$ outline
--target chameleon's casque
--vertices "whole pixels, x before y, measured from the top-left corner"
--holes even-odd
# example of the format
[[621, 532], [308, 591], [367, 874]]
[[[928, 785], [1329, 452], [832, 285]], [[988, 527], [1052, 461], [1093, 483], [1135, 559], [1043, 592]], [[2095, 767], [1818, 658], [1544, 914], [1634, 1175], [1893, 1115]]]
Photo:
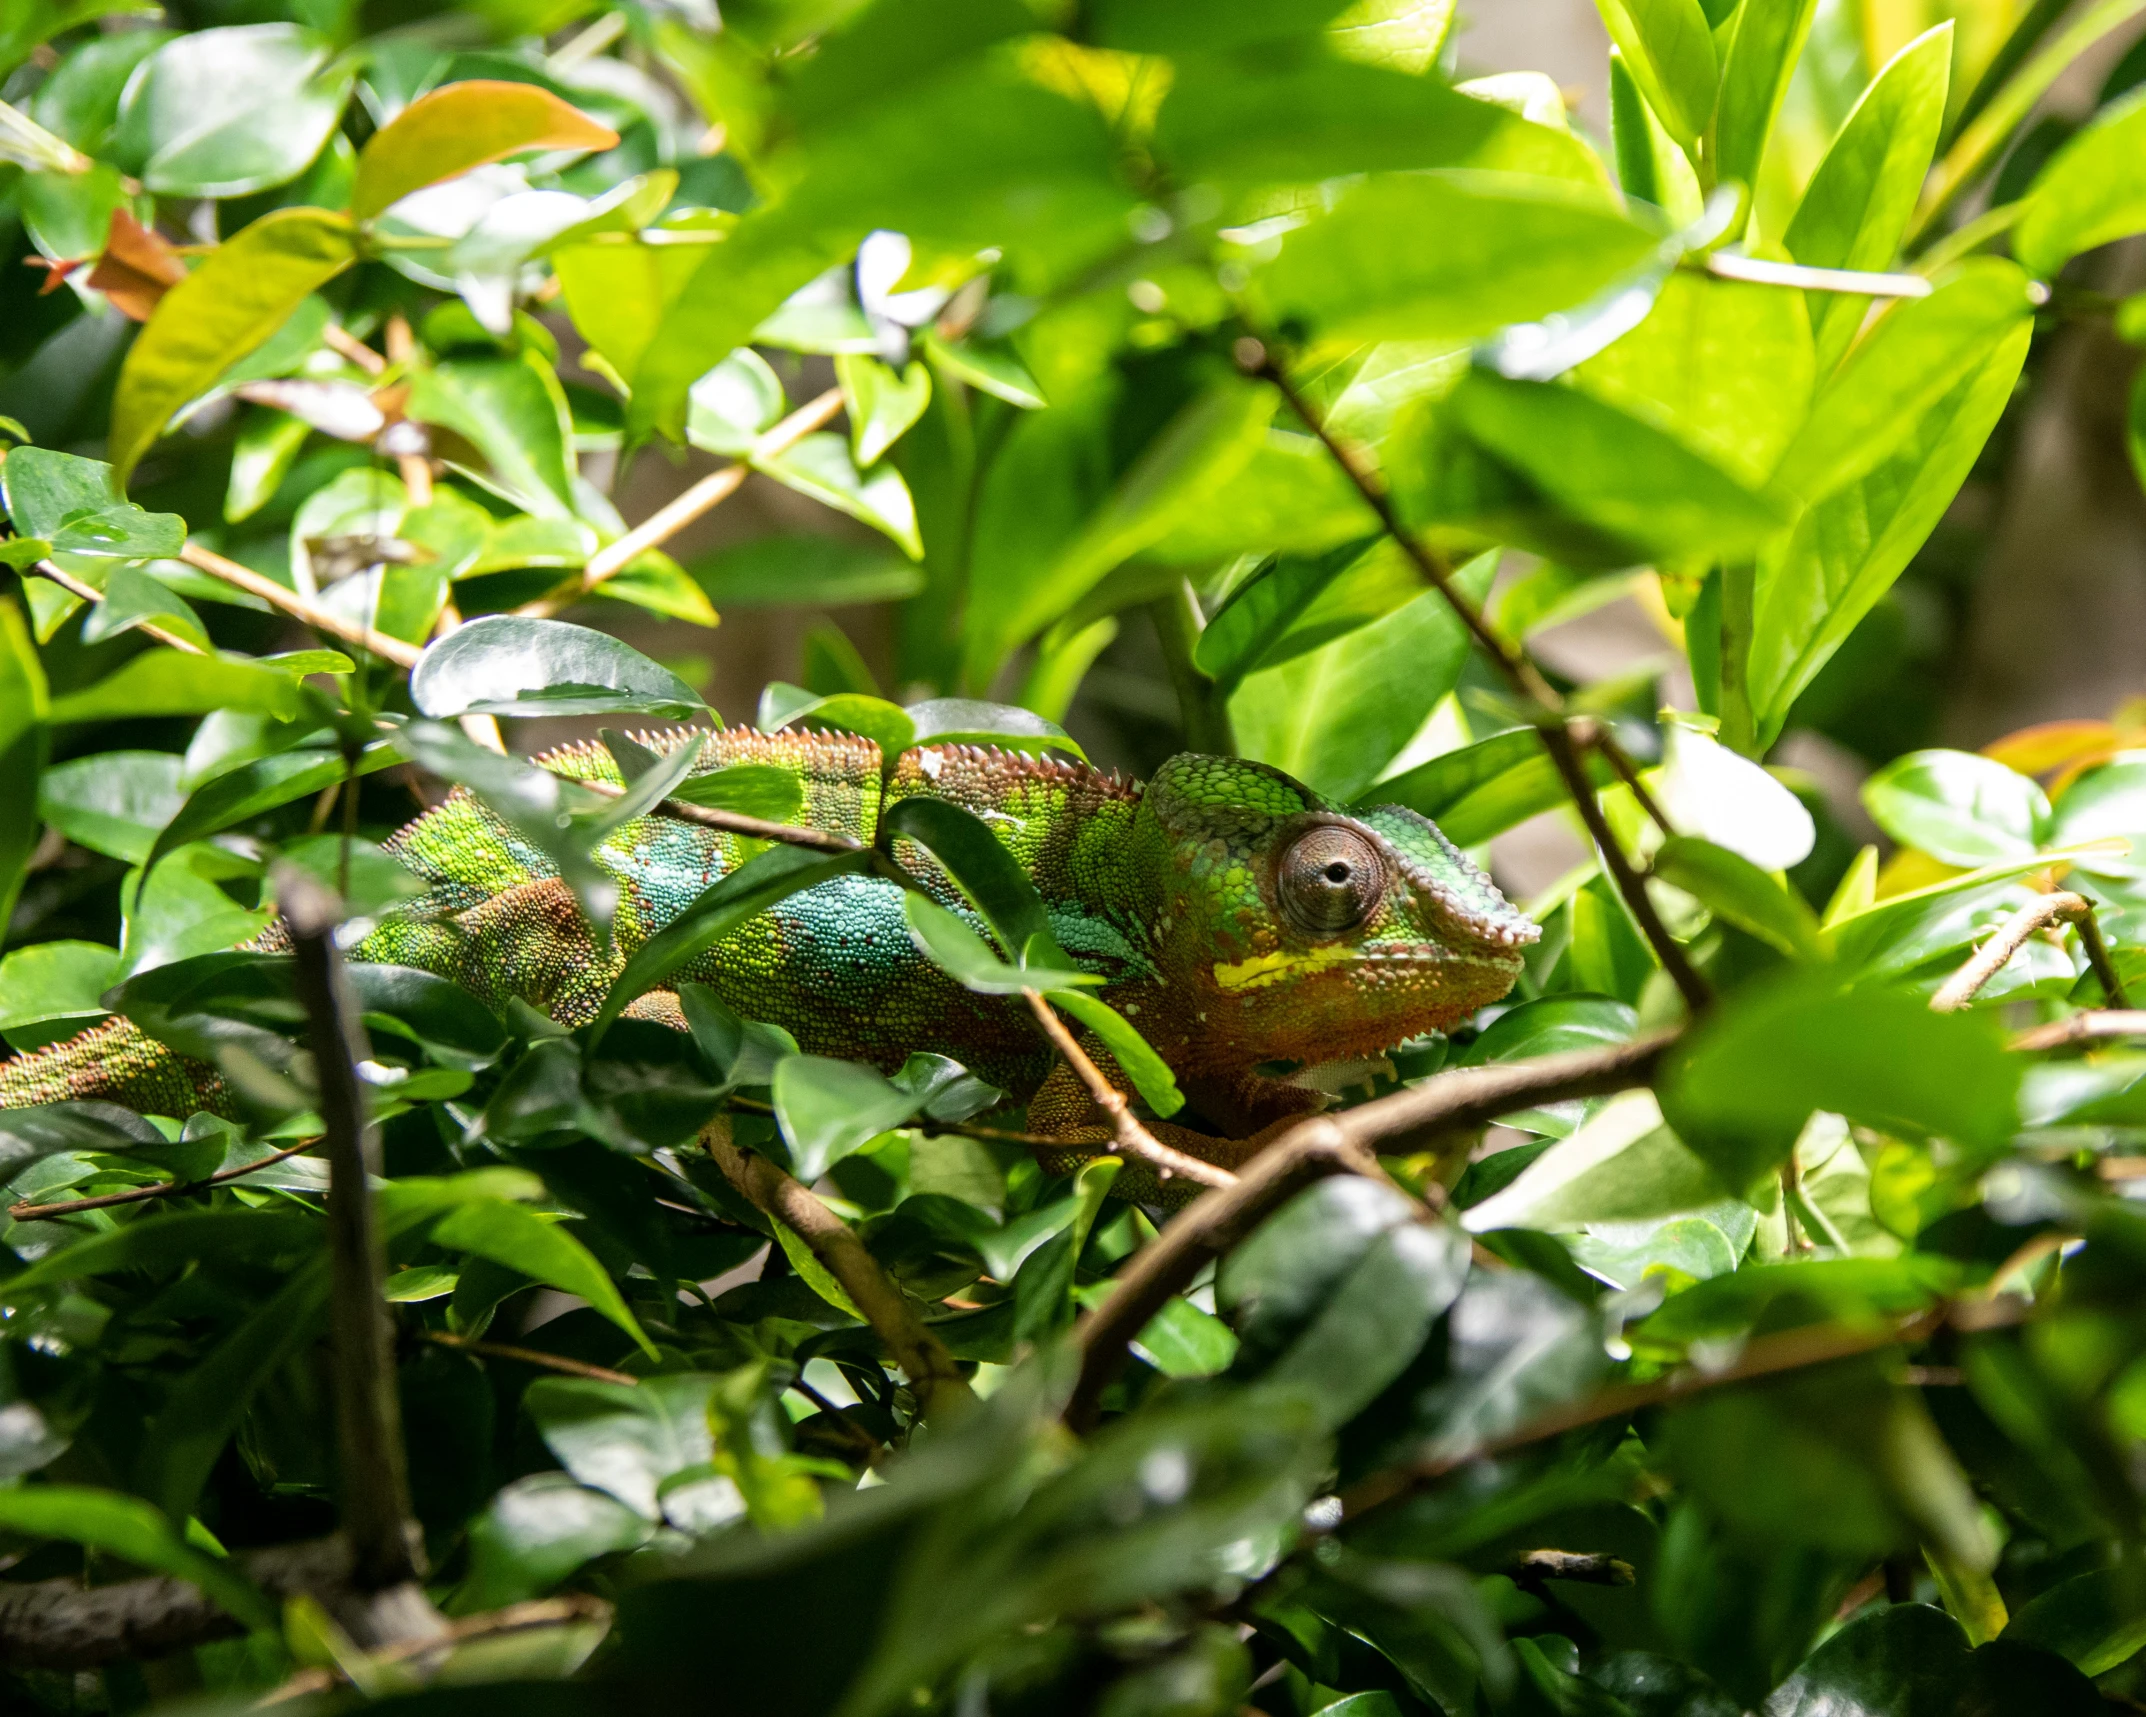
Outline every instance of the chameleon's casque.
[[[976, 813], [998, 834], [1038, 886], [1059, 940], [1173, 1067], [1199, 1121], [1230, 1138], [1170, 1126], [1170, 1141], [1223, 1162], [1242, 1158], [1257, 1132], [1321, 1101], [1301, 1069], [1364, 1060], [1410, 1037], [1450, 1025], [1507, 992], [1537, 931], [1428, 820], [1396, 806], [1347, 813], [1272, 768], [1193, 754], [1170, 759], [1145, 786], [1071, 762], [964, 745], [909, 751], [883, 782], [878, 747], [854, 736], [729, 730], [709, 736], [697, 772], [739, 763], [773, 763], [797, 773], [807, 824], [872, 842], [885, 804], [916, 794], [943, 798]], [[601, 951], [551, 863], [460, 790], [386, 843], [428, 886], [351, 951], [354, 959], [419, 967], [453, 980], [498, 1008], [515, 996], [572, 1025], [593, 1017], [626, 956], [762, 843], [660, 815], [615, 830], [596, 856], [622, 885], [613, 946]], [[1018, 998], [973, 995], [946, 977], [913, 946], [893, 883], [851, 875], [791, 896], [704, 954], [676, 978], [709, 983], [739, 1014], [785, 1026], [807, 1051], [895, 1067], [918, 1048], [949, 1054], [1030, 1106], [1030, 1126], [1079, 1144], [1105, 1136]], [[0, 1107], [93, 1096], [168, 1115], [227, 1102], [212, 1070], [180, 1058], [116, 1020], [53, 1048], [0, 1064]], [[619, 779], [608, 750], [578, 744], [540, 760], [568, 777]], [[894, 855], [956, 910], [968, 911], [951, 881], [923, 849], [897, 838]], [[678, 1023], [675, 996], [658, 991], [632, 1011]], [[659, 751], [683, 742], [676, 733], [643, 739]]]

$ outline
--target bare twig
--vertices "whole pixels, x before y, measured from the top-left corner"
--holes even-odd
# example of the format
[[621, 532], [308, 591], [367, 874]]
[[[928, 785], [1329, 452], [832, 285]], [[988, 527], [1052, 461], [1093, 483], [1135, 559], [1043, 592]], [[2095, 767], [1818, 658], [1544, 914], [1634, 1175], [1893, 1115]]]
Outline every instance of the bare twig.
[[766, 1158], [740, 1151], [732, 1142], [727, 1117], [717, 1117], [700, 1134], [702, 1144], [730, 1184], [760, 1210], [798, 1235], [843, 1289], [904, 1370], [927, 1418], [958, 1409], [973, 1399], [971, 1389], [938, 1335], [925, 1325], [914, 1306], [844, 1221], [801, 1183]]
[[[1248, 336], [1237, 340], [1233, 356], [1243, 372], [1271, 383], [1305, 426], [1319, 440], [1398, 547], [1441, 594], [1513, 689], [1542, 712], [1541, 738], [1574, 804], [1602, 853], [1604, 864], [1658, 959], [1694, 1014], [1711, 1002], [1711, 993], [1660, 919], [1639, 878], [1609, 832], [1579, 756], [1578, 738], [1566, 726], [1563, 700], [1520, 647], [1501, 637], [1453, 580], [1451, 568], [1404, 525], [1386, 492], [1346, 445], [1336, 438], [1259, 339]], [[1590, 733], [1598, 735], [1600, 724], [1586, 717]]]
[[2146, 1037], [2146, 1010], [2088, 1010], [2031, 1029], [2013, 1038], [2008, 1047], [2023, 1052], [2045, 1051], [2076, 1043], [2107, 1039]]
[[290, 931], [294, 986], [307, 1016], [330, 1184], [327, 1202], [331, 1273], [330, 1311], [340, 1453], [342, 1525], [352, 1553], [352, 1584], [375, 1599], [356, 1616], [362, 1646], [433, 1633], [443, 1625], [417, 1582], [421, 1570], [411, 1522], [390, 1327], [383, 1302], [384, 1250], [373, 1214], [370, 1181], [379, 1171], [379, 1145], [356, 1064], [369, 1053], [334, 937], [340, 904], [305, 873], [284, 865], [274, 874], [276, 893]]
[[1816, 1325], [1753, 1339], [1734, 1363], [1715, 1371], [1687, 1367], [1650, 1382], [1618, 1385], [1545, 1412], [1503, 1436], [1372, 1474], [1343, 1494], [1343, 1519], [1351, 1520], [1406, 1495], [1472, 1461], [1494, 1457], [1592, 1424], [1617, 1419], [1697, 1393], [1920, 1342], [1947, 1324], [1976, 1331], [2020, 1322], [2029, 1310], [2023, 1301], [1952, 1302], [1889, 1326]]
[[1721, 279], [1805, 290], [1881, 298], [1924, 298], [1934, 290], [1928, 278], [1913, 273], [1876, 273], [1804, 266], [1718, 251], [1705, 255], [1703, 271]]
[[[397, 467], [413, 510], [430, 506], [433, 497], [433, 476], [430, 458], [426, 451], [405, 451], [396, 453]], [[389, 317], [385, 327], [384, 338], [388, 364], [407, 365], [415, 357], [416, 345], [409, 321], [398, 311]], [[422, 426], [404, 422], [396, 433], [427, 437]], [[429, 437], [419, 445], [429, 445]]]
[[[49, 561], [38, 561], [34, 569], [37, 573], [81, 600], [92, 603], [101, 603], [104, 599], [103, 593], [84, 582], [75, 578]], [[205, 655], [211, 653], [199, 645], [152, 623], [143, 621], [131, 628], [159, 643], [188, 654]]]
[[1313, 1117], [1294, 1127], [1246, 1165], [1233, 1186], [1204, 1193], [1131, 1260], [1103, 1305], [1081, 1322], [1075, 1334], [1083, 1353], [1082, 1371], [1064, 1416], [1076, 1431], [1090, 1428], [1098, 1415], [1102, 1393], [1124, 1365], [1127, 1347], [1168, 1299], [1186, 1287], [1203, 1265], [1226, 1254], [1282, 1203], [1312, 1181], [1343, 1172], [1383, 1178], [1373, 1147], [1407, 1151], [1430, 1139], [1536, 1104], [1601, 1094], [1647, 1083], [1674, 1034], [1661, 1034], [1623, 1045], [1441, 1074], [1413, 1088], [1334, 1115]]
[[[425, 1660], [443, 1659], [457, 1647], [470, 1641], [541, 1628], [553, 1628], [578, 1621], [608, 1623], [614, 1610], [605, 1600], [586, 1593], [566, 1593], [455, 1619], [434, 1637], [393, 1642], [367, 1654], [372, 1663], [415, 1664], [421, 1677], [429, 1677], [439, 1665]], [[301, 1670], [254, 1703], [263, 1709], [328, 1691], [346, 1683], [334, 1669], [311, 1667]]]
[[389, 361], [341, 327], [331, 322], [322, 331], [322, 343], [341, 356], [374, 377], [383, 374]]
[[345, 620], [298, 593], [190, 540], [181, 551], [179, 558], [195, 568], [249, 593], [320, 631], [406, 669], [414, 667], [421, 653], [417, 646]]
[[1666, 837], [1677, 833], [1642, 780], [1634, 762], [1617, 742], [1607, 724], [1593, 717], [1574, 717], [1568, 724], [1577, 747], [1583, 751], [1591, 749], [1601, 755], [1621, 781], [1631, 790], [1640, 808]]
[[[754, 838], [763, 839], [833, 853], [853, 853], [865, 850], [864, 843], [834, 832], [801, 826], [780, 824], [738, 813], [694, 805], [678, 799], [665, 799], [656, 808], [656, 814]], [[625, 786], [598, 778], [569, 777], [575, 784], [603, 796], [615, 798], [625, 795]]]
[[443, 1331], [425, 1330], [422, 1338], [436, 1344], [480, 1356], [514, 1361], [590, 1380], [630, 1386], [638, 1385], [641, 1380], [630, 1374], [562, 1356], [511, 1344], [497, 1343]]
[[164, 1197], [194, 1194], [227, 1184], [287, 1159], [319, 1142], [318, 1138], [309, 1138], [246, 1164], [219, 1171], [198, 1181], [158, 1183], [130, 1188], [113, 1193], [48, 1204], [20, 1203], [9, 1206], [7, 1214], [14, 1221], [42, 1220]]
[[2090, 902], [2074, 921], [2088, 964], [2102, 987], [2108, 1008], [2114, 1010], [2128, 1010], [2131, 1005]]
[[1041, 993], [1031, 988], [1021, 991], [1044, 1033], [1088, 1090], [1094, 1103], [1109, 1116], [1115, 1141], [1126, 1152], [1147, 1162], [1162, 1182], [1181, 1177], [1213, 1188], [1236, 1185], [1236, 1174], [1168, 1146], [1156, 1139], [1132, 1112], [1129, 1102], [1104, 1076]]
[[1631, 1563], [1606, 1553], [1569, 1552], [1555, 1549], [1539, 1549], [1523, 1553], [1506, 1571], [1518, 1584], [1536, 1583], [1553, 1579], [1576, 1583], [1610, 1586], [1630, 1586], [1636, 1584], [1636, 1573]]
[[1614, 883], [1655, 954], [1693, 1014], [1701, 1013], [1712, 1001], [1710, 989], [1694, 969], [1681, 945], [1670, 935], [1641, 879], [1622, 849], [1603, 814], [1570, 731], [1561, 725], [1541, 728], [1540, 737]]
[[835, 416], [843, 406], [840, 388], [825, 391], [771, 427], [740, 460], [694, 483], [638, 526], [592, 555], [578, 576], [559, 589], [523, 605], [514, 612], [524, 616], [550, 617], [585, 597], [646, 550], [657, 546], [738, 490], [757, 462], [779, 456]]
[[1947, 1012], [1964, 1009], [2037, 932], [2055, 923], [2079, 924], [2089, 960], [2109, 997], [2121, 1009], [2122, 987], [2109, 962], [2108, 953], [2096, 926], [2089, 943], [2085, 926], [2093, 922], [2091, 903], [2077, 893], [2059, 891], [2038, 897], [2007, 919], [1939, 989], [1930, 1002], [1932, 1011]]

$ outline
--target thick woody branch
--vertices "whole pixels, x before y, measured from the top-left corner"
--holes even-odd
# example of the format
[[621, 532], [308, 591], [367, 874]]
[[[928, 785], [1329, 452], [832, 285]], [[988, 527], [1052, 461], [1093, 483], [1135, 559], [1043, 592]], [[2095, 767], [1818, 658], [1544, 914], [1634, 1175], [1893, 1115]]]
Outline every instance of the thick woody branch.
[[1044, 1033], [1088, 1090], [1094, 1103], [1109, 1117], [1115, 1141], [1123, 1151], [1148, 1163], [1162, 1182], [1181, 1177], [1213, 1188], [1236, 1185], [1237, 1175], [1165, 1145], [1155, 1138], [1133, 1113], [1126, 1097], [1109, 1082], [1040, 992], [1024, 988], [1022, 993]]
[[1947, 1012], [1964, 1009], [2036, 933], [2056, 923], [2076, 923], [2091, 966], [2115, 1009], [2125, 1009], [2124, 993], [2094, 919], [2091, 902], [2076, 893], [2060, 891], [2038, 897], [2011, 917], [1941, 986], [1930, 1002], [1932, 1011]]
[[926, 1418], [960, 1408], [972, 1399], [971, 1389], [938, 1335], [925, 1325], [916, 1308], [858, 1238], [854, 1231], [810, 1190], [766, 1158], [739, 1150], [731, 1141], [728, 1119], [720, 1116], [700, 1133], [701, 1142], [729, 1183], [761, 1211], [799, 1236], [842, 1288], [906, 1373]]
[[519, 615], [551, 617], [585, 597], [644, 552], [658, 546], [737, 490], [757, 462], [777, 457], [834, 417], [843, 407], [840, 389], [829, 389], [772, 426], [739, 461], [696, 482], [639, 525], [592, 556], [577, 577], [563, 587], [516, 610]]
[[1343, 1172], [1381, 1176], [1374, 1149], [1384, 1146], [1397, 1150], [1537, 1104], [1610, 1092], [1647, 1083], [1673, 1035], [1663, 1034], [1604, 1049], [1442, 1074], [1419, 1086], [1331, 1116], [1317, 1116], [1290, 1130], [1246, 1166], [1232, 1186], [1204, 1194], [1163, 1230], [1119, 1275], [1110, 1298], [1078, 1326], [1075, 1337], [1083, 1353], [1082, 1371], [1064, 1415], [1076, 1431], [1091, 1428], [1099, 1414], [1102, 1393], [1121, 1371], [1129, 1344], [1169, 1299], [1186, 1288], [1204, 1265], [1225, 1255], [1292, 1195], [1318, 1179]]
[[413, 668], [421, 653], [417, 646], [345, 620], [298, 593], [190, 540], [178, 556], [191, 566], [252, 595], [327, 636], [331, 636], [405, 669]]

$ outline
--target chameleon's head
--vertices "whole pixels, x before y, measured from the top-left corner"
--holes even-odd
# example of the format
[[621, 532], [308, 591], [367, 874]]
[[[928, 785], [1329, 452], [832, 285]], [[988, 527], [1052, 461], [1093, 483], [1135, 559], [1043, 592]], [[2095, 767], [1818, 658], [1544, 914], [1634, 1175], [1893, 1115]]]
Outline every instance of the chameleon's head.
[[1147, 787], [1141, 815], [1163, 847], [1160, 908], [1155, 929], [1157, 960], [1175, 989], [1195, 1003], [1173, 1062], [1221, 1067], [1285, 1060], [1313, 1064], [1361, 1059], [1423, 1032], [1445, 1028], [1508, 992], [1521, 970], [1522, 952], [1540, 933], [1429, 820], [1396, 805], [1345, 813], [1276, 769], [1240, 760], [1183, 754], [1163, 765]]

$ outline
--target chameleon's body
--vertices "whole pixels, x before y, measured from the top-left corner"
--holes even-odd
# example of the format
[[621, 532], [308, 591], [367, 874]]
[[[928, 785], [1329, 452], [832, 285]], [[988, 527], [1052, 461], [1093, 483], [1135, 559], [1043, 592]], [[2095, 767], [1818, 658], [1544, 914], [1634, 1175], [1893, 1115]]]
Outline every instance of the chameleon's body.
[[[1171, 1142], [1224, 1162], [1240, 1159], [1260, 1130], [1319, 1103], [1315, 1090], [1271, 1076], [1272, 1064], [1346, 1064], [1460, 1019], [1509, 990], [1535, 929], [1421, 816], [1390, 806], [1346, 816], [1278, 772], [1253, 763], [1185, 755], [1171, 760], [1145, 788], [1075, 763], [960, 745], [910, 751], [882, 784], [878, 747], [850, 736], [726, 730], [710, 736], [696, 772], [742, 762], [779, 764], [798, 773], [808, 825], [872, 842], [884, 804], [915, 794], [944, 797], [985, 819], [1033, 878], [1064, 949], [1108, 981], [1100, 993], [1133, 1021], [1172, 1067], [1200, 1120], [1229, 1138], [1167, 1128]], [[763, 843], [660, 814], [623, 825], [596, 854], [622, 887], [612, 947], [601, 950], [551, 863], [461, 791], [393, 836], [386, 847], [430, 885], [352, 950], [353, 959], [420, 967], [451, 979], [498, 1008], [515, 996], [572, 1025], [592, 1018], [628, 954]], [[858, 874], [795, 894], [718, 944], [671, 980], [707, 982], [740, 1014], [786, 1027], [806, 1051], [895, 1066], [918, 1048], [948, 1053], [1030, 1106], [1030, 1126], [1081, 1143], [1099, 1138], [1087, 1095], [1060, 1065], [1019, 998], [968, 993], [913, 946], [895, 884]], [[116, 1021], [0, 1066], [0, 1107], [93, 1096], [168, 1115], [224, 1103], [214, 1076]], [[607, 750], [579, 744], [543, 759], [567, 777], [619, 779]], [[949, 878], [921, 848], [900, 839], [894, 856], [963, 911]], [[658, 991], [633, 1011], [680, 1024], [674, 995]]]

